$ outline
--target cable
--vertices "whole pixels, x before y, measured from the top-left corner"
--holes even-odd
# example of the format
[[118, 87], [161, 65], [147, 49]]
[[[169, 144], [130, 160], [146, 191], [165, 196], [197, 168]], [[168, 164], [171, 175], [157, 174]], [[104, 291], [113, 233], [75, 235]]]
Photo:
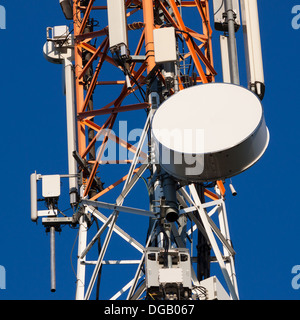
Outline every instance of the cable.
[[222, 0], [222, 2], [219, 9], [215, 12], [214, 11], [214, 16], [221, 10], [224, 4], [224, 0]]
[[[193, 289], [195, 291], [195, 295], [196, 294], [198, 299], [201, 300], [204, 298], [205, 299], [207, 299], [207, 289], [205, 287], [201, 286], [194, 286]], [[196, 292], [198, 291], [199, 293]]]
[[70, 254], [70, 261], [71, 267], [76, 279], [76, 284], [78, 280], [76, 272], [74, 268], [72, 260], [73, 252], [75, 245], [77, 241], [77, 239], [79, 235], [79, 228], [73, 244]]
[[144, 102], [146, 101], [145, 95], [146, 97], [146, 92], [144, 90], [140, 85], [138, 82], [131, 74], [127, 69], [123, 60], [120, 56], [119, 52], [117, 50], [116, 53], [118, 60], [121, 65], [123, 69], [125, 76], [129, 76], [129, 77], [137, 86]]
[[149, 198], [150, 196], [150, 192], [149, 187], [145, 178], [141, 176], [140, 179], [142, 179], [144, 182], [146, 186], [148, 192]]

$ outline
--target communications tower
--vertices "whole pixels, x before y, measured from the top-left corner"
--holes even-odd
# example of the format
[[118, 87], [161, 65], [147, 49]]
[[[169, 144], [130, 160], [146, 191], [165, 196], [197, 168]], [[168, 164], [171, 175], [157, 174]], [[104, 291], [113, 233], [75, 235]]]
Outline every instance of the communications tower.
[[[125, 270], [118, 272], [118, 287], [110, 299], [188, 300], [239, 299], [237, 280], [235, 269], [235, 252], [231, 243], [225, 203], [225, 192], [236, 194], [230, 179], [252, 166], [265, 152], [269, 139], [261, 101], [264, 95], [264, 81], [257, 4], [257, 0], [192, 0], [60, 0], [61, 9], [71, 26], [47, 27], [47, 40], [43, 49], [45, 58], [50, 62], [62, 64], [64, 68], [67, 118], [69, 172], [64, 175], [47, 175], [35, 173], [31, 175], [31, 219], [36, 222], [39, 218], [50, 233], [51, 251], [51, 291], [56, 289], [55, 268], [55, 233], [66, 224], [78, 227], [76, 299], [101, 298], [101, 278], [103, 274], [112, 279], [116, 277], [116, 266]], [[235, 32], [243, 28], [248, 78], [248, 89], [240, 86]], [[212, 37], [220, 38], [222, 70], [215, 70]], [[60, 214], [60, 201], [67, 196], [73, 211], [71, 215]], [[60, 184], [63, 178], [69, 179], [69, 195], [61, 194]], [[48, 210], [39, 210], [37, 201], [40, 188]], [[219, 265], [218, 277], [212, 271], [212, 263]], [[132, 249], [123, 251], [125, 242]]]

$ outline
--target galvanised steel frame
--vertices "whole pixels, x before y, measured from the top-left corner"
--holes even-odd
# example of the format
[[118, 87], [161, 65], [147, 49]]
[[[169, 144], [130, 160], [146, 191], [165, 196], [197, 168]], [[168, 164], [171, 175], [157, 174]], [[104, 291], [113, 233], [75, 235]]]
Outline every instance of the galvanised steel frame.
[[[137, 264], [136, 272], [132, 276], [124, 274], [128, 281], [126, 285], [118, 289], [112, 299], [123, 298], [126, 291], [127, 299], [138, 299], [145, 298], [145, 284], [137, 285], [144, 277], [144, 266], [145, 250], [157, 235], [157, 228], [160, 214], [154, 203], [149, 203], [149, 211], [122, 205], [130, 191], [138, 198], [140, 190], [134, 188], [138, 180], [148, 173], [148, 189], [153, 188], [153, 166], [150, 153], [143, 152], [142, 147], [147, 138], [155, 107], [178, 90], [182, 90], [191, 85], [213, 82], [216, 75], [213, 62], [212, 43], [212, 33], [208, 0], [181, 1], [173, 0], [160, 1], [156, 0], [125, 0], [128, 23], [129, 47], [132, 58], [129, 68], [131, 87], [126, 86], [124, 74], [126, 70], [110, 55], [109, 44], [109, 32], [107, 24], [106, 1], [96, 0], [74, 0], [73, 5], [75, 72], [75, 89], [77, 116], [77, 137], [78, 151], [76, 155], [82, 176], [80, 201], [81, 215], [79, 223], [77, 278], [76, 299], [90, 299], [97, 281], [100, 277], [102, 265]], [[215, 257], [209, 257], [208, 265], [213, 261], [218, 261], [232, 298], [238, 298], [233, 259], [235, 253], [231, 246], [224, 200], [225, 190], [222, 180], [210, 186], [202, 186], [202, 199], [194, 184], [182, 186], [176, 191], [182, 221], [191, 220], [191, 229], [180, 227], [175, 223], [171, 223], [172, 247], [186, 247], [195, 230], [203, 237], [207, 247], [215, 252]], [[175, 80], [177, 87], [167, 85], [163, 72], [155, 63], [154, 52], [153, 29], [172, 25], [176, 31], [178, 46], [177, 76]], [[116, 224], [118, 219], [125, 212], [145, 216], [152, 219], [144, 246]], [[133, 145], [118, 136], [115, 129], [119, 117], [125, 115], [128, 120], [136, 118], [135, 113], [142, 109], [146, 110], [147, 118], [145, 123], [141, 123], [142, 132], [138, 145]], [[140, 253], [140, 259], [112, 260], [105, 260], [111, 238], [114, 233], [126, 241]], [[110, 166], [103, 164], [103, 156], [109, 140], [128, 150], [134, 155], [132, 159], [110, 159]], [[128, 173], [110, 181], [106, 180], [111, 176], [105, 173], [105, 186], [101, 182], [103, 172], [115, 171], [119, 163], [127, 163]], [[102, 224], [92, 238], [88, 240], [89, 232], [89, 215]], [[87, 260], [88, 252], [101, 238], [101, 246], [97, 260]], [[112, 203], [101, 201], [104, 195], [108, 196], [122, 186], [118, 197], [111, 195]], [[193, 271], [192, 280], [196, 292], [202, 276]], [[164, 91], [164, 97], [151, 89], [151, 85], [155, 80]], [[106, 97], [105, 90], [108, 86], [115, 96], [109, 101]], [[89, 264], [94, 266], [91, 277], [87, 280], [87, 270]], [[211, 216], [218, 211], [219, 227], [213, 221]], [[197, 251], [193, 261], [200, 262]], [[111, 214], [103, 215], [102, 209], [108, 210]], [[189, 12], [190, 20], [186, 20], [185, 12]], [[89, 156], [94, 148], [95, 158]], [[216, 237], [220, 240], [217, 244]], [[220, 243], [223, 251], [219, 248]]]

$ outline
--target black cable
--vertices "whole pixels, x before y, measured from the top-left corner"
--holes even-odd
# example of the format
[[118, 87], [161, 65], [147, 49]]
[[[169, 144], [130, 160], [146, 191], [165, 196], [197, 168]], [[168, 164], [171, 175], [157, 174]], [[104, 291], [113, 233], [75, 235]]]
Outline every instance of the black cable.
[[126, 67], [122, 58], [120, 57], [119, 52], [116, 52], [116, 53], [118, 60], [122, 67], [124, 72], [125, 76], [129, 76], [129, 77], [137, 86], [144, 102], [146, 101], [146, 92], [144, 90], [137, 81], [129, 72]]
[[222, 9], [224, 2], [224, 0], [222, 0], [222, 2], [219, 8], [215, 13], [214, 11], [214, 16]]

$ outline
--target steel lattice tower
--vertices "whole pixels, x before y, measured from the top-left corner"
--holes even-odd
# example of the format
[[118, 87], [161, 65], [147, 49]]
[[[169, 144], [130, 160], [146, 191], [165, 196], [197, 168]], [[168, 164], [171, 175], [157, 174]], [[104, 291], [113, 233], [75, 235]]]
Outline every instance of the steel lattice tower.
[[[214, 83], [217, 72], [214, 67], [212, 39], [213, 29], [211, 18], [212, 5], [209, 0], [186, 1], [182, 0], [127, 0], [123, 1], [75, 0], [71, 1], [60, 1], [66, 17], [73, 22], [73, 31], [60, 36], [52, 42], [57, 43], [55, 59], [59, 60], [70, 73], [69, 102], [76, 110], [69, 114], [71, 121], [69, 128], [69, 161], [70, 201], [74, 211], [73, 217], [59, 217], [56, 200], [50, 200], [48, 216], [42, 221], [54, 234], [60, 224], [71, 223], [79, 226], [76, 299], [90, 299], [95, 291], [97, 297], [103, 267], [112, 269], [110, 275], [114, 276], [114, 265], [136, 265], [133, 273], [123, 273], [124, 281], [111, 299], [188, 299], [192, 297], [199, 300], [208, 298], [207, 280], [212, 278], [210, 263], [218, 262], [229, 296], [233, 299], [239, 299], [234, 262], [235, 253], [231, 242], [225, 204], [225, 178], [207, 182], [194, 182], [182, 183], [164, 171], [155, 158], [151, 126], [155, 112], [162, 103], [179, 92], [198, 85]], [[235, 18], [231, 1], [226, 1], [224, 26], [229, 49], [230, 82], [238, 84], [235, 55]], [[164, 29], [174, 32], [177, 60], [158, 63], [155, 54], [155, 31]], [[112, 48], [111, 44], [113, 33], [109, 10], [118, 4], [126, 24], [126, 42]], [[118, 254], [117, 246], [111, 244], [114, 234], [137, 251], [133, 259], [129, 255], [126, 259], [110, 258]], [[168, 277], [181, 278], [172, 268], [175, 264], [183, 270], [187, 269], [190, 275], [177, 286], [171, 281], [167, 282]], [[160, 265], [158, 285], [154, 284], [148, 271], [154, 262]], [[134, 145], [128, 138], [128, 130], [140, 127]], [[136, 238], [133, 227], [145, 229], [144, 242]], [[126, 217], [130, 232], [117, 223]], [[90, 260], [89, 255], [94, 249], [98, 244], [97, 259]], [[135, 224], [137, 215], [141, 217], [145, 227]], [[34, 174], [32, 185], [43, 176]], [[56, 195], [49, 195], [44, 198], [58, 199]], [[98, 228], [90, 228], [94, 221]], [[168, 274], [160, 269], [168, 270]], [[74, 91], [72, 86], [74, 77]]]

